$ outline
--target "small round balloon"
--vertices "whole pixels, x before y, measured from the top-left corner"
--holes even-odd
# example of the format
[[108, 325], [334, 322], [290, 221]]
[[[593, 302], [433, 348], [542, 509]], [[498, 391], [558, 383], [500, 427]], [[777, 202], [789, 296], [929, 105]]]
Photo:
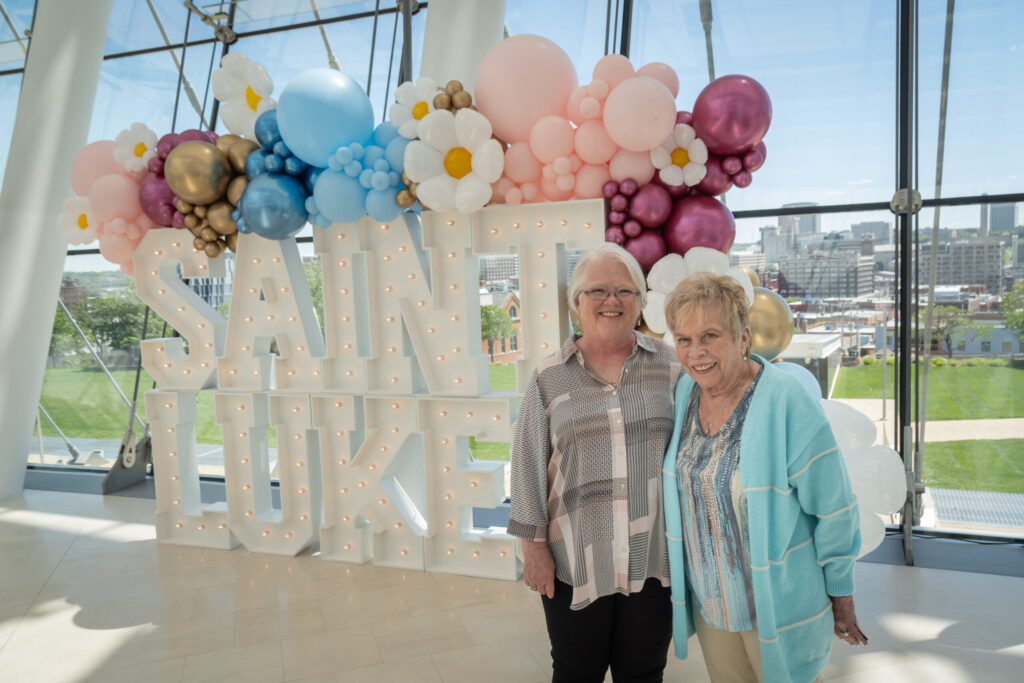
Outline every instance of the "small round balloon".
[[749, 319], [752, 351], [768, 360], [776, 358], [788, 345], [793, 335], [792, 313], [786, 301], [776, 293], [763, 287], [754, 287], [754, 303], [750, 306]]
[[754, 79], [743, 75], [728, 75], [716, 79], [707, 85], [697, 97], [693, 112], [693, 125], [698, 135], [706, 144], [709, 151], [722, 156], [741, 154], [761, 141], [769, 127], [772, 115], [771, 101], [765, 88]]
[[643, 230], [639, 236], [627, 240], [624, 245], [625, 249], [634, 256], [645, 273], [649, 271], [653, 265], [666, 255], [667, 251], [665, 241], [658, 232], [650, 230]]
[[692, 247], [707, 247], [723, 253], [729, 252], [735, 238], [735, 221], [729, 209], [717, 199], [703, 195], [692, 195], [677, 200], [673, 209], [663, 229], [666, 242], [670, 252], [683, 255]]
[[191, 203], [200, 205], [214, 202], [224, 194], [233, 175], [231, 164], [226, 154], [211, 143], [200, 141], [187, 141], [176, 146], [168, 155], [165, 163], [164, 174], [170, 189], [179, 197]]
[[629, 199], [628, 212], [629, 216], [638, 221], [644, 228], [651, 229], [659, 228], [668, 218], [673, 208], [671, 195], [664, 187], [652, 183], [642, 187]]

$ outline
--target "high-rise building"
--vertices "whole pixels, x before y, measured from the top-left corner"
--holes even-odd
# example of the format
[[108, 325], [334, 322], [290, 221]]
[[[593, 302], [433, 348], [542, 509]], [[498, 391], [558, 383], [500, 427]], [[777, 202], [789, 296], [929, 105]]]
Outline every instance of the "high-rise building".
[[761, 237], [761, 250], [767, 264], [775, 264], [781, 258], [792, 254], [791, 241], [782, 236], [780, 228], [773, 226], [760, 227]]
[[514, 254], [502, 254], [498, 255], [486, 255], [480, 257], [481, 281], [490, 282], [517, 279], [519, 275], [518, 264], [518, 255]]
[[867, 234], [874, 235], [874, 242], [875, 246], [892, 243], [892, 224], [888, 221], [868, 221], [851, 225], [851, 231], [855, 237], [862, 237]]
[[[995, 294], [1002, 293], [1003, 241], [997, 237], [977, 237], [949, 242], [940, 242], [937, 246], [936, 275], [936, 284], [949, 285], [984, 285], [988, 293]], [[931, 255], [931, 248], [922, 248], [920, 266], [922, 273], [927, 273], [930, 267]]]
[[1017, 203], [1006, 203], [1002, 204], [993, 204], [989, 205], [989, 230], [995, 232], [1010, 231], [1014, 229], [1018, 224], [1019, 215]]
[[874, 261], [872, 257], [861, 256], [857, 253], [813, 253], [806, 256], [782, 258], [779, 262], [779, 294], [784, 297], [793, 296], [812, 302], [828, 298], [850, 298], [869, 295], [873, 290], [873, 277]]
[[[813, 234], [820, 232], [820, 214], [802, 214], [798, 215], [780, 215], [779, 222], [780, 233], [784, 236]], [[812, 202], [796, 202], [796, 203], [783, 204], [783, 208], [803, 208], [817, 206], [817, 204]]]

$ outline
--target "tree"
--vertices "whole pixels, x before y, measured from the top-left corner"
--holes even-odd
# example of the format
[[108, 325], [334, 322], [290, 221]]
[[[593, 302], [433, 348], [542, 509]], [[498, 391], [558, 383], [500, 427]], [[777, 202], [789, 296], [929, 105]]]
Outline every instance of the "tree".
[[948, 358], [953, 358], [954, 343], [967, 342], [988, 337], [990, 330], [986, 325], [972, 321], [961, 309], [951, 306], [935, 306], [933, 313], [933, 336], [945, 344], [945, 350]]
[[80, 347], [81, 343], [77, 333], [63, 310], [58, 306], [56, 310], [50, 341], [48, 353], [52, 363], [56, 365], [58, 361], [70, 352]]
[[1014, 286], [1008, 294], [1003, 298], [1002, 305], [1002, 310], [1006, 327], [1024, 333], [1024, 281]]
[[[91, 298], [87, 300], [87, 315], [81, 317], [80, 323], [93, 339], [96, 345], [105, 350], [127, 350], [139, 343], [144, 316], [145, 306], [137, 297], [124, 292], [99, 298]], [[150, 325], [154, 324], [154, 320], [150, 319]]]
[[512, 334], [516, 330], [507, 311], [497, 305], [482, 305], [481, 310], [481, 339], [488, 340], [488, 350], [492, 363], [494, 359], [494, 339]]
[[309, 262], [304, 265], [305, 274], [309, 286], [310, 292], [319, 321], [322, 327], [324, 323], [323, 290], [322, 267], [319, 260], [315, 260]]

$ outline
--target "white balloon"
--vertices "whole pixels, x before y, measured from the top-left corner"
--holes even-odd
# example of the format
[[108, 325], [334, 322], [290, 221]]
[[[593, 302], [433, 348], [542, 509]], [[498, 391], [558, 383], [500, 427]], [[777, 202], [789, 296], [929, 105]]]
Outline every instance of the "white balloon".
[[859, 511], [860, 515], [861, 547], [860, 551], [858, 555], [858, 559], [866, 555], [878, 547], [884, 539], [885, 533], [885, 526], [879, 516], [873, 513], [866, 511], [862, 506]]
[[789, 362], [774, 362], [772, 366], [798, 379], [801, 383], [815, 399], [822, 399], [822, 390], [817, 378], [807, 369], [801, 365]]
[[684, 260], [686, 267], [686, 276], [688, 277], [698, 272], [709, 272], [719, 275], [726, 275], [729, 268], [729, 259], [726, 254], [707, 247], [693, 247], [687, 251]]
[[821, 404], [840, 448], [844, 455], [869, 446], [873, 444], [877, 436], [877, 429], [873, 421], [864, 413], [842, 402], [828, 399], [822, 399]]
[[653, 265], [647, 277], [648, 289], [666, 294], [670, 294], [686, 274], [683, 257], [678, 254], [672, 253], [662, 258]]
[[743, 289], [745, 294], [748, 307], [754, 304], [754, 287], [748, 275], [740, 267], [730, 267], [727, 274], [737, 281]]
[[903, 507], [906, 499], [906, 477], [903, 463], [896, 451], [886, 445], [875, 445], [870, 447], [854, 451], [849, 454], [844, 453], [844, 458], [852, 486], [861, 509], [878, 514], [889, 514]]
[[665, 307], [666, 295], [659, 291], [649, 291], [647, 298], [647, 304], [642, 312], [644, 320], [648, 328], [653, 332], [657, 334], [664, 334], [667, 330], [667, 324], [665, 314]]

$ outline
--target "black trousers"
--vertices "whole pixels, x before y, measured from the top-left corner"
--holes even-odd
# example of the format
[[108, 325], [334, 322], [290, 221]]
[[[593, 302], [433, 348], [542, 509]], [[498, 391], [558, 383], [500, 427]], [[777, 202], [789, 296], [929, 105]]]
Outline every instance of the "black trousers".
[[572, 587], [556, 580], [554, 598], [542, 597], [552, 650], [553, 670], [552, 683], [602, 683], [609, 665], [615, 682], [657, 683], [662, 681], [672, 634], [672, 612], [669, 588], [663, 587], [657, 579], [647, 579], [642, 591], [627, 596], [618, 594], [603, 597], [581, 610], [570, 610]]

